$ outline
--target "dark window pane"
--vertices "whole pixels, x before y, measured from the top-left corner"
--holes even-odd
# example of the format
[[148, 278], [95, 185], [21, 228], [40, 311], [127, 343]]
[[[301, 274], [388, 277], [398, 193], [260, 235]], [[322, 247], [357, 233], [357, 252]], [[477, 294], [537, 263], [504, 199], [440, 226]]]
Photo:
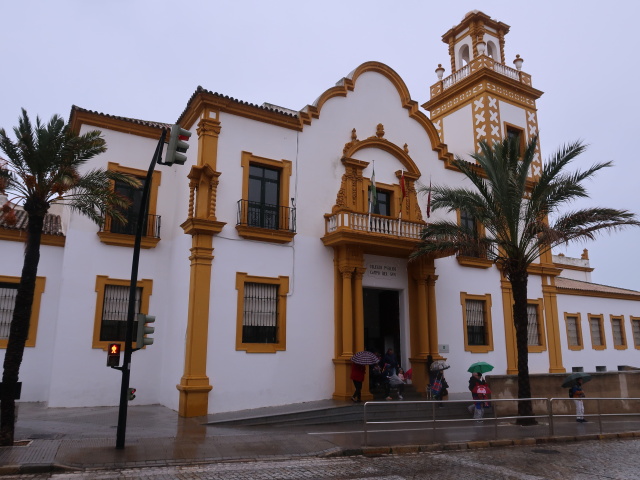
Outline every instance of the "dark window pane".
[[10, 326], [13, 316], [15, 305], [15, 300], [17, 292], [18, 283], [4, 282], [0, 282], [0, 339], [7, 339], [9, 336]]
[[[102, 318], [100, 333], [100, 341], [125, 341], [126, 337], [126, 328], [128, 312], [129, 292], [129, 286], [111, 285], [105, 285], [103, 305]], [[136, 290], [136, 295], [134, 313], [140, 313], [140, 300], [142, 292], [142, 288], [138, 287]], [[134, 320], [134, 333], [136, 330], [138, 321]]]
[[271, 284], [265, 284], [245, 282], [242, 343], [277, 343], [278, 315], [277, 302], [278, 286]]
[[260, 166], [250, 165], [249, 186], [249, 194], [247, 212], [247, 225], [264, 228], [278, 229], [279, 223], [279, 185], [280, 171], [278, 170], [265, 168]]

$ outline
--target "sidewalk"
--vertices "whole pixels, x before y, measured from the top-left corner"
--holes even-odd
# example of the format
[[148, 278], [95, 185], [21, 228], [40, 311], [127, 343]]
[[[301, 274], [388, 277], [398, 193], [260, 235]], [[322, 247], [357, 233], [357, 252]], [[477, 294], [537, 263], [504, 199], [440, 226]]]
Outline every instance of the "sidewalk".
[[[64, 408], [47, 408], [41, 403], [20, 403], [15, 438], [17, 442], [25, 439], [25, 446], [0, 447], [0, 475], [9, 474], [109, 468], [126, 468], [146, 466], [160, 466], [227, 461], [249, 461], [263, 459], [289, 459], [294, 457], [315, 456], [402, 453], [443, 449], [478, 448], [519, 444], [548, 443], [554, 441], [564, 441], [640, 436], [640, 432], [579, 435], [492, 441], [457, 442], [423, 445], [411, 445], [362, 447], [362, 435], [357, 432], [341, 431], [335, 426], [316, 427], [286, 426], [236, 427], [205, 425], [215, 419], [259, 415], [259, 410], [192, 418], [180, 418], [175, 411], [158, 405], [146, 406], [129, 406], [128, 413], [125, 449], [115, 449], [118, 407]], [[316, 406], [339, 403], [328, 400], [324, 402], [316, 402], [280, 407], [281, 411], [299, 410]], [[350, 425], [351, 431], [362, 427]], [[393, 435], [389, 439], [393, 445]]]

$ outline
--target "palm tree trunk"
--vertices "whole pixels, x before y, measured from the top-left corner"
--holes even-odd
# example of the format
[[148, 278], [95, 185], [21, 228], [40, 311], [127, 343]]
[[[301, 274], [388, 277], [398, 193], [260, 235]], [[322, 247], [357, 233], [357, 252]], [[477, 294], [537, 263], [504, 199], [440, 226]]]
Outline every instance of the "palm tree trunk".
[[[29, 212], [28, 233], [21, 279], [16, 294], [15, 306], [3, 365], [2, 386], [2, 393], [0, 399], [0, 446], [12, 446], [14, 441], [15, 419], [15, 396], [25, 345], [28, 335], [38, 267], [40, 256], [40, 246], [45, 210], [33, 214]], [[26, 211], [28, 206], [24, 205]]]
[[[513, 313], [514, 324], [516, 333], [516, 340], [518, 367], [518, 398], [525, 399], [531, 398], [531, 393], [528, 363], [528, 328], [527, 305], [527, 294], [528, 274], [525, 268], [523, 271], [514, 273], [509, 276], [514, 298]], [[531, 400], [518, 402], [518, 416], [523, 417], [533, 416], [533, 412]], [[517, 423], [527, 425], [536, 423], [535, 419], [522, 418]]]

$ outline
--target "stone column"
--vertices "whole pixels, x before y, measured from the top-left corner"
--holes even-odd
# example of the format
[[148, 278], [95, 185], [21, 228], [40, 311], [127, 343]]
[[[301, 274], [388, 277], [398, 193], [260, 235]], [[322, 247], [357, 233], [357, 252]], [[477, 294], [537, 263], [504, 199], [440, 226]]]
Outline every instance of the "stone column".
[[346, 357], [351, 357], [353, 354], [353, 318], [352, 279], [354, 271], [353, 267], [340, 267], [340, 271], [342, 278], [342, 349], [341, 356]]

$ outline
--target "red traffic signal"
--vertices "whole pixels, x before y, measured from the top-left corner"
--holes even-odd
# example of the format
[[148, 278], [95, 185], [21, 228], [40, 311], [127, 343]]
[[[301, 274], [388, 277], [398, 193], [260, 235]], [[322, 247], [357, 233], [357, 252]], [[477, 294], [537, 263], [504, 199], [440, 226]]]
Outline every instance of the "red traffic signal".
[[117, 343], [112, 343], [108, 345], [108, 350], [107, 367], [118, 367], [120, 363], [120, 358], [121, 344]]

